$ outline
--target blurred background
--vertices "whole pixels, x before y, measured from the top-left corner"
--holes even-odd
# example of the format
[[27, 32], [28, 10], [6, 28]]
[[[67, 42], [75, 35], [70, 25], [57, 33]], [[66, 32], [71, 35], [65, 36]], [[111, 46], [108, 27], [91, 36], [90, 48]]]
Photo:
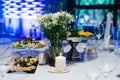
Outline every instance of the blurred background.
[[44, 37], [44, 33], [42, 32], [40, 28], [34, 29], [37, 25], [39, 28], [39, 24], [36, 21], [37, 16], [38, 16], [45, 13], [53, 13], [62, 10], [67, 11], [75, 16], [75, 18], [74, 27], [78, 29], [85, 29], [85, 27], [87, 27], [91, 28], [97, 26], [99, 26], [106, 23], [106, 16], [108, 12], [112, 12], [113, 15], [112, 16], [111, 25], [115, 28], [113, 29], [115, 30], [120, 27], [120, 0], [0, 0], [0, 37], [6, 36], [11, 37], [19, 37], [21, 38], [30, 37], [33, 31], [35, 33], [36, 37], [41, 39]]

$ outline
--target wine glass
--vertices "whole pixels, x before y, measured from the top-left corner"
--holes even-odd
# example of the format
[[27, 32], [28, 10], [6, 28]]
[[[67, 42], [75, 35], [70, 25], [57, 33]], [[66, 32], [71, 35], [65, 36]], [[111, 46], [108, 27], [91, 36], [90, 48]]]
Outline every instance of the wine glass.
[[117, 35], [116, 33], [117, 41], [120, 41], [120, 27], [118, 27], [117, 30]]
[[98, 67], [96, 64], [97, 62], [98, 55], [96, 51], [96, 47], [93, 45], [89, 45], [87, 42], [87, 47], [85, 55], [85, 65], [84, 69], [85, 67], [85, 72], [87, 76], [90, 80], [97, 80], [100, 76], [102, 72]]
[[8, 58], [1, 58], [0, 61], [0, 80], [8, 80], [8, 76], [7, 78], [5, 75], [9, 70], [12, 66], [13, 64], [13, 59], [11, 57], [11, 60], [8, 56]]
[[98, 40], [103, 36], [104, 32], [104, 25], [103, 24], [100, 26], [96, 26], [94, 29], [94, 33]]
[[[10, 68], [11, 67], [13, 62], [12, 59], [9, 58], [12, 58], [12, 55], [10, 51], [11, 47], [10, 49], [11, 44], [11, 40], [7, 38], [0, 38], [0, 49], [1, 47], [0, 54], [0, 77], [1, 79], [0, 80], [5, 80], [6, 79], [5, 74]], [[10, 60], [10, 61], [9, 62], [9, 60]]]
[[[115, 52], [118, 56], [119, 62], [120, 65], [120, 39], [117, 41], [116, 42], [115, 48]], [[115, 76], [119, 77], [120, 75], [118, 74]]]
[[97, 61], [98, 62], [97, 65], [104, 73], [104, 76], [105, 78], [108, 77], [109, 73], [111, 73], [115, 68], [116, 70], [116, 68], [118, 64], [118, 56], [115, 52], [115, 41], [111, 41], [111, 39], [108, 45], [108, 47], [104, 47], [104, 43], [102, 46], [101, 44], [98, 50], [99, 56], [98, 54], [99, 58], [98, 56]]
[[118, 41], [120, 40], [116, 41], [115, 48], [115, 52], [117, 55], [119, 59], [120, 57], [120, 41]]

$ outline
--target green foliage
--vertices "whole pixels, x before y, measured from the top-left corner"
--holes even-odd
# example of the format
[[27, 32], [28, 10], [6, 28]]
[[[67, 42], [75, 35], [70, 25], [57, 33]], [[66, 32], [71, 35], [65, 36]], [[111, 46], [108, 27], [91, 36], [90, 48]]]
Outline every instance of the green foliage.
[[70, 33], [70, 37], [78, 37], [78, 33], [77, 35], [78, 30], [75, 28], [71, 26], [70, 26], [67, 28]]
[[47, 38], [52, 42], [56, 41], [56, 39], [63, 40], [67, 39], [66, 38], [66, 28], [64, 28], [60, 26], [56, 27], [58, 26], [54, 26], [50, 29], [48, 29], [44, 27], [43, 28], [44, 33], [46, 38]]

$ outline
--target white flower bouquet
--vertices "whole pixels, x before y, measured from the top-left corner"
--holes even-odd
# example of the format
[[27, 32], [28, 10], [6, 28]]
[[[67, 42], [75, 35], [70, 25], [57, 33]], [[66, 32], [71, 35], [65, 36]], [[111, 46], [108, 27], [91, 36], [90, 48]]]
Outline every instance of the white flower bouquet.
[[45, 35], [46, 38], [49, 39], [52, 45], [53, 46], [57, 46], [55, 47], [60, 46], [60, 43], [61, 41], [66, 39], [67, 38], [66, 33], [67, 33], [67, 29], [66, 25], [72, 23], [70, 22], [74, 21], [74, 16], [70, 14], [69, 13], [64, 11], [60, 11], [60, 12], [53, 13], [49, 13], [42, 15], [37, 18], [37, 20], [42, 26], [43, 24], [43, 31]]

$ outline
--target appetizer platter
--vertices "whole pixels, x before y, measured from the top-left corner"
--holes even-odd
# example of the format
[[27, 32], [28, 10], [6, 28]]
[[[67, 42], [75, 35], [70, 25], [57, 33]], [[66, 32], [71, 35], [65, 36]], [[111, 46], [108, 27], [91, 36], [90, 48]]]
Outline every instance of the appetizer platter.
[[12, 43], [13, 51], [13, 55], [15, 56], [24, 57], [33, 56], [37, 56], [41, 51], [45, 51], [47, 47], [48, 47], [46, 42], [42, 40], [32, 40], [31, 38], [27, 38], [23, 40], [18, 40]]
[[24, 40], [18, 40], [12, 43], [12, 46], [15, 48], [21, 48], [19, 49], [24, 48], [29, 48], [27, 47], [32, 48], [38, 48], [45, 47], [47, 45], [44, 41], [40, 40], [32, 40], [31, 38], [27, 38]]
[[27, 57], [16, 57], [14, 60], [14, 64], [13, 65], [8, 72], [8, 73], [19, 72], [32, 73], [34, 73], [37, 67], [38, 61], [38, 59], [34, 57], [29, 57], [31, 56]]

